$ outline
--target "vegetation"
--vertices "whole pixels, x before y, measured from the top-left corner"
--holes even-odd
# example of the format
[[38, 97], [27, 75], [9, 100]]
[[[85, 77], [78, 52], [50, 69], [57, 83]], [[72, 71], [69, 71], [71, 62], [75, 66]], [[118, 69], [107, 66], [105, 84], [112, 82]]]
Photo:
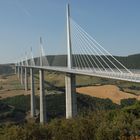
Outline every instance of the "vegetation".
[[[116, 109], [120, 107], [119, 105], [115, 104], [109, 99], [102, 99], [94, 97], [86, 96], [88, 95], [77, 94], [77, 99], [78, 113], [81, 114], [87, 114], [88, 112], [102, 110], [109, 110]], [[51, 94], [46, 96], [46, 100], [47, 114], [48, 121], [54, 118], [60, 118], [65, 116], [65, 94], [61, 93], [62, 94]], [[26, 115], [26, 112], [30, 111], [30, 97], [29, 95], [25, 96], [24, 95], [20, 95], [20, 96], [11, 97], [1, 100], [0, 99], [0, 103], [4, 103], [11, 106], [15, 107], [16, 110], [22, 112]], [[39, 110], [39, 98], [40, 97], [36, 96], [36, 109]]]
[[8, 74], [13, 74], [14, 72], [14, 65], [12, 64], [0, 64], [0, 75], [5, 74], [3, 75]]
[[22, 125], [9, 125], [1, 126], [0, 131], [0, 139], [5, 140], [139, 140], [140, 136], [140, 102], [137, 102], [131, 106], [125, 107], [121, 109], [104, 111], [89, 112], [89, 114], [83, 117], [84, 116], [79, 116], [73, 119], [65, 120], [67, 119], [56, 119], [52, 121], [45, 125], [41, 125], [33, 123], [26, 123]]
[[134, 98], [130, 98], [132, 99], [122, 99], [121, 102], [121, 107], [124, 107], [132, 105], [136, 102], [136, 99]]
[[[0, 107], [1, 115], [0, 120], [5, 122], [10, 120], [17, 124], [5, 123], [1, 123], [0, 128], [0, 140], [59, 140], [67, 140], [65, 139], [72, 140], [122, 140], [135, 138], [135, 140], [139, 136], [140, 124], [140, 103], [133, 99], [126, 99], [121, 101], [121, 105], [114, 104], [111, 100], [107, 99], [101, 99], [85, 95], [77, 94], [78, 115], [76, 118], [67, 120], [63, 118], [65, 118], [65, 97], [63, 93], [59, 94], [46, 95], [48, 124], [44, 125], [40, 125], [39, 123], [33, 123], [33, 121], [25, 121], [26, 112], [30, 111], [30, 97], [24, 95], [6, 98], [7, 99], [0, 100], [0, 104], [1, 108]], [[39, 109], [39, 99], [40, 98], [36, 97], [37, 109]], [[3, 109], [5, 110], [3, 113]]]

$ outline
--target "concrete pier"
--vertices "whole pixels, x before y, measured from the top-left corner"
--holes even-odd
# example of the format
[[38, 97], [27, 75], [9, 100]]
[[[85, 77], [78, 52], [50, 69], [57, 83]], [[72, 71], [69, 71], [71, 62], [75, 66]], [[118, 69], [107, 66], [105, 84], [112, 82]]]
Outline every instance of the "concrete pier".
[[36, 106], [35, 108], [35, 93], [34, 80], [34, 72], [32, 68], [30, 68], [30, 77], [31, 91], [31, 117], [35, 117], [35, 112], [36, 114], [35, 110]]
[[24, 71], [25, 69], [24, 73], [25, 71], [24, 80], [25, 91], [29, 90], [28, 89], [28, 77], [27, 72], [27, 68], [25, 67]]
[[22, 86], [24, 82], [23, 81], [23, 67], [21, 65], [20, 69], [21, 75], [20, 73], [21, 84]]
[[17, 68], [18, 78], [20, 78], [20, 67], [18, 66]]
[[15, 74], [17, 74], [17, 66], [15, 64]]
[[40, 69], [39, 71], [40, 81], [40, 123], [45, 123], [47, 121], [46, 114], [46, 100], [45, 96], [44, 81], [44, 70]]
[[65, 77], [65, 82], [66, 96], [66, 118], [71, 118], [76, 116], [77, 114], [77, 105], [76, 94], [76, 90], [75, 75], [73, 74], [66, 74]]

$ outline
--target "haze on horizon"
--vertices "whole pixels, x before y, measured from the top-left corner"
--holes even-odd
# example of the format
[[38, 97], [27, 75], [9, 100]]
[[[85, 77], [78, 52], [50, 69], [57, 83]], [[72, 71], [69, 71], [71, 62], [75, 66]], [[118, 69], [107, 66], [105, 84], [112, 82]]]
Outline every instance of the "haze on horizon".
[[0, 63], [5, 63], [16, 62], [19, 58], [24, 57], [26, 51], [29, 52], [31, 47], [33, 48], [33, 52], [36, 57], [39, 51], [39, 37], [42, 36], [43, 38], [45, 52], [49, 55], [50, 54], [62, 54], [66, 53], [66, 47], [64, 44], [66, 37], [66, 5], [69, 1], [71, 8], [71, 15], [74, 20], [87, 32], [93, 37], [106, 49], [111, 53], [115, 55], [123, 56], [133, 54], [140, 53], [140, 38], [139, 40], [140, 32], [140, 7], [139, 9], [140, 1], [138, 0], [118, 0], [114, 1], [110, 0], [85, 0], [78, 1], [72, 0], [60, 0], [62, 1], [54, 0], [29, 0], [1, 0], [0, 3], [0, 53]]

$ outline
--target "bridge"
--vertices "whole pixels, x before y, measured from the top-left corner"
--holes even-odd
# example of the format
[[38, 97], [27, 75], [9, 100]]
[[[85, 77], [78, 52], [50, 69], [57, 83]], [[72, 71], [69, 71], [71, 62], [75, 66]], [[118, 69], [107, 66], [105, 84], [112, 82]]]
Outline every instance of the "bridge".
[[140, 83], [140, 72], [136, 72], [127, 68], [119, 61], [93, 38], [85, 31], [71, 18], [70, 13], [70, 8], [68, 4], [67, 6], [67, 66], [51, 66], [48, 61], [47, 56], [44, 52], [43, 47], [42, 39], [40, 37], [40, 55], [38, 58], [39, 62], [35, 60], [31, 50], [31, 57], [29, 58], [25, 57], [25, 59], [15, 64], [15, 69], [17, 74], [21, 81], [22, 82], [20, 83], [25, 85], [25, 90], [28, 90], [27, 71], [30, 70], [31, 95], [31, 117], [34, 117], [36, 115], [35, 108], [35, 98], [34, 71], [35, 69], [39, 70], [40, 92], [40, 123], [44, 123], [47, 121], [46, 110], [45, 90], [44, 87], [44, 71], [56, 71], [60, 72], [65, 73], [65, 77], [66, 99], [66, 118], [71, 118], [76, 116], [77, 114], [76, 91], [76, 85], [75, 78], [76, 74], [84, 75], [93, 76], [112, 79], [127, 81]]

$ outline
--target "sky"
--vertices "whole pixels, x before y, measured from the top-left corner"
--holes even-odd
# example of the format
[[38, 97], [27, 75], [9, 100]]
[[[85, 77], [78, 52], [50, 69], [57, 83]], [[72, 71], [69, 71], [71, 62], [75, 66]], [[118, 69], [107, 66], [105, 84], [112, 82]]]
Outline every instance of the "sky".
[[43, 43], [45, 52], [47, 55], [52, 54], [61, 54], [66, 53], [66, 46], [61, 44], [66, 41], [66, 4], [70, 2], [71, 13], [71, 17], [88, 33], [93, 37], [106, 49], [113, 55], [125, 56], [137, 53], [140, 53], [140, 0], [0, 0], [0, 64], [7, 63], [16, 62], [25, 56], [26, 51], [29, 56], [31, 46], [33, 51], [34, 56], [39, 56], [39, 41], [40, 35], [43, 39]]

